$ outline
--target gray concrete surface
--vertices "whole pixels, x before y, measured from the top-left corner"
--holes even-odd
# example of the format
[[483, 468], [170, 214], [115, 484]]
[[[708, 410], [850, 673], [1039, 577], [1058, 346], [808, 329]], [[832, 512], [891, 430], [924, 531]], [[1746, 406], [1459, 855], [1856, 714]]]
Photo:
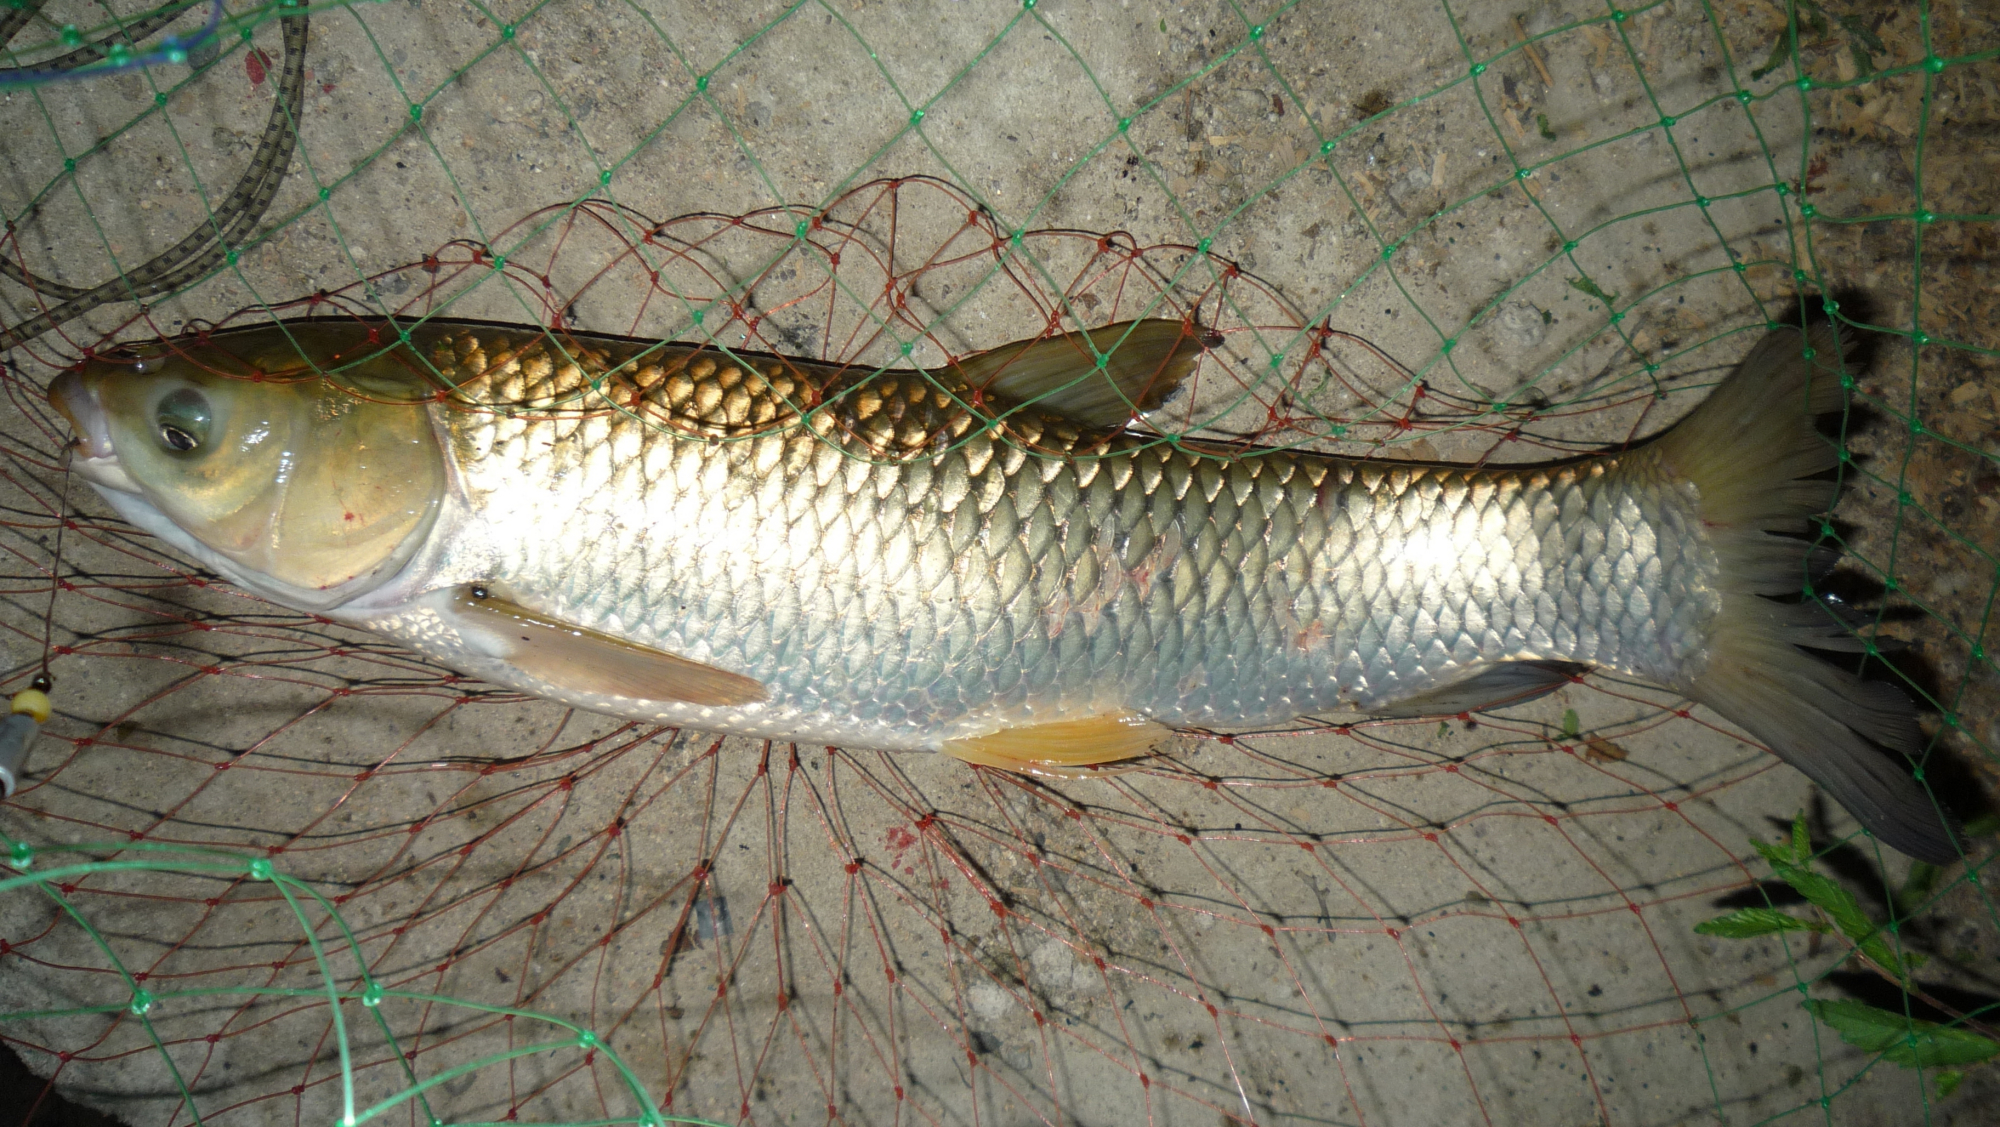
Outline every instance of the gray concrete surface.
[[[93, 874], [62, 895], [106, 946], [32, 887], [0, 893], [0, 1015], [127, 1003], [105, 947], [158, 998], [149, 1011], [0, 1019], [29, 1066], [136, 1123], [184, 1123], [169, 1058], [206, 1123], [338, 1122], [345, 1104], [325, 999], [202, 991], [359, 986], [356, 953], [387, 987], [550, 1015], [594, 1030], [663, 1108], [726, 1122], [1582, 1124], [1979, 1122], [1997, 1095], [1990, 1068], [1945, 1100], [1809, 1022], [1794, 987], [1841, 997], [1843, 943], [1709, 940], [1690, 929], [1759, 874], [1747, 843], [1813, 800], [1804, 779], [1666, 694], [1600, 679], [1498, 717], [1190, 742], [1175, 769], [1046, 787], [971, 773], [953, 762], [647, 731], [458, 683], [383, 645], [188, 579], [167, 551], [123, 528], [78, 486], [56, 613], [58, 708], [29, 790], [0, 810], [0, 833], [179, 868]], [[1785, 268], [1816, 237], [1833, 280], [1875, 292], [1885, 322], [1909, 324], [1906, 259], [1799, 214], [1766, 185], [1825, 175], [1827, 208], [1892, 210], [1911, 182], [1907, 82], [1807, 100], [1752, 79], [1783, 20], [1771, 5], [1661, 3], [1614, 24], [1592, 5], [1311, 4], [1271, 11], [1151, 3], [691, 5], [565, 1], [535, 8], [402, 0], [315, 12], [301, 144], [264, 234], [227, 270], [149, 309], [158, 331], [346, 286], [465, 238], [543, 264], [585, 329], [698, 336], [686, 303], [641, 300], [632, 269], [586, 286], [620, 244], [604, 233], [512, 235], [535, 209], [595, 195], [652, 218], [829, 203], [878, 176], [934, 175], [989, 208], [997, 229], [1126, 230], [1139, 245], [1202, 243], [1211, 253], [1148, 256], [1186, 304], [1227, 280], [1240, 305], [1203, 304], [1229, 338], [1175, 418], [1240, 433], [1268, 417], [1238, 393], [1276, 350], [1298, 371], [1307, 339], [1269, 326], [1323, 323], [1373, 342], [1454, 402], [1428, 427], [1369, 426], [1413, 402], [1405, 379], [1352, 344], [1335, 361], [1354, 383], [1301, 386], [1307, 410], [1357, 422], [1336, 449], [1387, 456], [1533, 458], [1653, 431], [1687, 408], [1792, 288]], [[175, 243], [241, 168], [272, 101], [235, 47], [192, 82], [187, 67], [0, 90], [0, 208], [20, 225], [7, 257], [69, 284], [92, 284]], [[109, 306], [13, 354], [3, 620], [7, 668], [25, 678], [38, 658], [57, 436], [28, 397], [61, 361], [134, 315]], [[994, 279], [987, 260], [931, 271], [915, 300], [922, 363], [1037, 332], [1049, 308], [1109, 320], [1110, 290], [1070, 287], [1087, 254], [1053, 236], [1004, 254], [1020, 284]], [[406, 997], [342, 1005], [361, 1106], [471, 1061], [569, 1035], [544, 1023]], [[590, 1120], [636, 1113], [607, 1058], [556, 1047], [452, 1077], [425, 1094], [443, 1122]], [[1899, 566], [1938, 615], [1901, 626], [1949, 688], [1993, 679], [1964, 653], [1993, 585], [1991, 511], [1974, 505], [1955, 521], [1957, 562], [1905, 555]], [[1991, 991], [1996, 931], [1991, 874], [1953, 886], [1922, 936], [1956, 986]], [[1919, 366], [1918, 399], [1969, 423], [1936, 472], [1976, 492], [1993, 417], [1957, 387], [1993, 387], [1991, 370]], [[808, 348], [838, 348], [881, 276], [847, 259], [835, 308], [772, 314]], [[187, 870], [209, 846], [269, 861], [335, 902], [348, 931], [262, 882]], [[541, 305], [535, 285], [476, 270], [453, 281], [451, 313], [515, 321]], [[910, 192], [894, 260], [921, 263], [965, 218], [944, 193]], [[1937, 145], [2000, 107], [1985, 63], [1942, 80]], [[729, 284], [756, 276], [771, 241], [724, 235], [699, 259]], [[755, 289], [766, 310], [818, 285], [821, 258], [796, 252]], [[1857, 543], [1884, 551], [1898, 512], [1867, 484], [1850, 501]], [[1963, 54], [1993, 45], [1992, 28], [1957, 7], [1935, 18]], [[1906, 863], [1857, 849], [1843, 875], [1878, 892]], [[411, 270], [355, 294], [388, 310], [432, 283]], [[1493, 402], [1556, 407], [1499, 443]], [[1799, 168], [1807, 105], [1821, 128], [1833, 171]], [[1907, 349], [1867, 388], [1909, 394]], [[869, 244], [886, 247], [887, 219], [848, 202]], [[0, 281], [0, 319], [35, 308], [26, 289]], [[687, 260], [666, 262], [667, 284], [709, 296]], [[1809, 55], [1828, 74], [1851, 67], [1837, 37]], [[1931, 330], [1992, 348], [1991, 322]], [[47, 17], [88, 26], [100, 16], [59, 0]], [[1608, 745], [1564, 737], [1565, 710]], [[1573, 278], [1616, 296], [1618, 323]], [[276, 65], [275, 24], [251, 37]], [[1268, 290], [1224, 279], [1234, 261]], [[1975, 737], [1994, 717], [1962, 705]]]

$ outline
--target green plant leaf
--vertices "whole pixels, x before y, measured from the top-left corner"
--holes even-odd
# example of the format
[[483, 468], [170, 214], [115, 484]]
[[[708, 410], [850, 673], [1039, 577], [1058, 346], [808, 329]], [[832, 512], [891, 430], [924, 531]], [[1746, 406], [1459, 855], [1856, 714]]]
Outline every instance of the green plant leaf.
[[1546, 113], [1536, 113], [1535, 119], [1539, 135], [1544, 139], [1550, 141], [1556, 140], [1557, 136], [1551, 127]]
[[1947, 1098], [1954, 1092], [1964, 1078], [1964, 1074], [1956, 1070], [1946, 1070], [1938, 1073], [1936, 1077], [1937, 1095], [1940, 1100]]
[[1848, 1044], [1865, 1051], [1880, 1053], [1883, 1058], [1907, 1068], [1918, 1067], [1928, 1068], [1979, 1063], [2000, 1054], [2000, 1043], [1960, 1028], [1914, 1019], [1856, 1001], [1811, 999], [1801, 1003], [1819, 1020], [1829, 1026]]
[[1720, 917], [1702, 922], [1693, 928], [1696, 933], [1727, 938], [1745, 938], [1792, 930], [1827, 931], [1826, 926], [1771, 908], [1744, 908]]
[[1580, 729], [1580, 719], [1575, 709], [1565, 709], [1562, 718], [1562, 731], [1565, 738], [1573, 739], [1578, 736]]
[[1914, 913], [1932, 893], [1942, 872], [1941, 867], [1926, 862], [1918, 861], [1912, 864], [1904, 883], [1894, 896], [1900, 910], [1906, 915]]
[[1790, 35], [1781, 32], [1776, 39], [1764, 64], [1750, 71], [1750, 77], [1753, 81], [1760, 80], [1783, 67], [1790, 59]]
[[1831, 879], [1802, 867], [1784, 862], [1775, 862], [1773, 866], [1775, 874], [1821, 910], [1842, 934], [1855, 943], [1865, 957], [1907, 984], [1911, 972], [1925, 960], [1916, 954], [1900, 955], [1881, 928], [1859, 905], [1853, 894]]
[[1792, 862], [1801, 865], [1808, 864], [1812, 855], [1810, 835], [1804, 811], [1802, 809], [1795, 817], [1792, 826]]
[[1569, 279], [1568, 284], [1571, 288], [1579, 291], [1602, 302], [1609, 308], [1614, 308], [1617, 297], [1616, 293], [1608, 294], [1599, 287], [1593, 280], [1586, 276]]

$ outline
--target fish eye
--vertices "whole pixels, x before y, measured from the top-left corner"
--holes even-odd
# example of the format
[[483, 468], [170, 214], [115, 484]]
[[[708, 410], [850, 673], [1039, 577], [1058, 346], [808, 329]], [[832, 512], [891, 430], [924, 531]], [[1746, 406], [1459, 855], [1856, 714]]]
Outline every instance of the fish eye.
[[206, 397], [199, 390], [181, 387], [161, 399], [156, 409], [157, 434], [161, 447], [171, 453], [184, 454], [194, 452], [207, 443], [212, 422], [212, 410]]

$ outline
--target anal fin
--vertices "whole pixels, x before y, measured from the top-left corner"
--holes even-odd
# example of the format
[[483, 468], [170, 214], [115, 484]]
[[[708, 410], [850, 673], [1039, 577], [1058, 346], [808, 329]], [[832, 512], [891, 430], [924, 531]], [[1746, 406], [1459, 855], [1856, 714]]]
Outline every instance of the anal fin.
[[1165, 726], [1132, 713], [1108, 713], [1083, 718], [1006, 728], [985, 735], [948, 740], [941, 750], [966, 762], [1033, 776], [1069, 779], [1084, 778], [1135, 769], [1143, 764], [1131, 762], [1147, 755], [1172, 732]]
[[1414, 718], [1448, 716], [1520, 704], [1555, 691], [1588, 667], [1574, 663], [1551, 661], [1522, 661], [1486, 666], [1467, 677], [1367, 709], [1371, 715], [1389, 718]]
[[500, 659], [532, 678], [571, 692], [677, 702], [710, 707], [755, 703], [770, 699], [765, 685], [751, 678], [571, 624], [520, 606], [489, 587], [474, 585], [454, 590], [450, 605], [463, 624], [502, 641]]

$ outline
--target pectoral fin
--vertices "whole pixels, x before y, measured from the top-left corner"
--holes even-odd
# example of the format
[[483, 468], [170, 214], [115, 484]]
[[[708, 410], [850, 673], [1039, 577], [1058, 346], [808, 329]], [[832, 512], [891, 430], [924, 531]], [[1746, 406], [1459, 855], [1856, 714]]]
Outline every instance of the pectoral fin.
[[1086, 332], [1078, 331], [1051, 338], [1009, 344], [966, 359], [958, 365], [958, 376], [969, 385], [1015, 403], [1030, 403], [1044, 410], [1096, 428], [1121, 428], [1135, 412], [1156, 408], [1191, 372], [1210, 335], [1197, 326], [1177, 320], [1149, 319], [1114, 324]]
[[1413, 718], [1447, 716], [1520, 704], [1555, 691], [1587, 667], [1573, 663], [1525, 661], [1491, 665], [1463, 678], [1366, 709], [1372, 715], [1390, 718]]
[[527, 609], [482, 585], [457, 588], [449, 605], [462, 624], [501, 641], [499, 658], [533, 678], [572, 692], [687, 703], [699, 706], [731, 706], [765, 701], [769, 695], [763, 683], [741, 675], [573, 625]]
[[1172, 730], [1135, 714], [1108, 713], [1080, 719], [1006, 728], [985, 735], [945, 741], [941, 750], [966, 762], [1035, 776], [1075, 779], [1135, 769], [1141, 764], [1127, 762], [1146, 755]]

